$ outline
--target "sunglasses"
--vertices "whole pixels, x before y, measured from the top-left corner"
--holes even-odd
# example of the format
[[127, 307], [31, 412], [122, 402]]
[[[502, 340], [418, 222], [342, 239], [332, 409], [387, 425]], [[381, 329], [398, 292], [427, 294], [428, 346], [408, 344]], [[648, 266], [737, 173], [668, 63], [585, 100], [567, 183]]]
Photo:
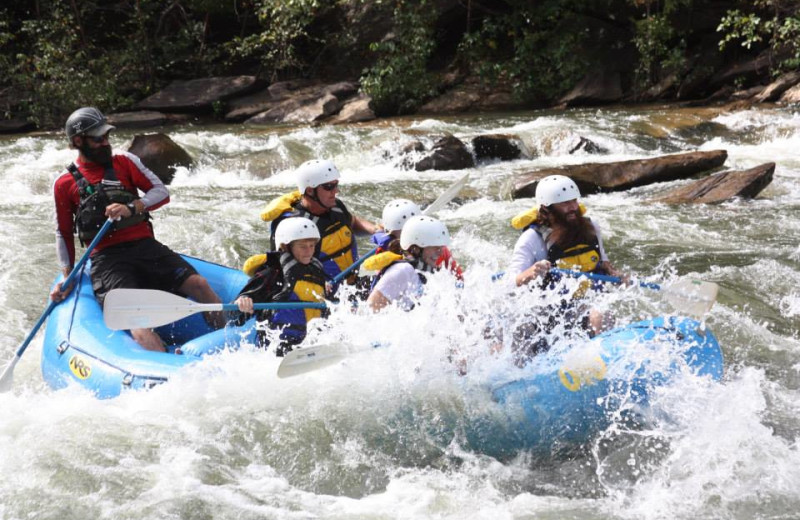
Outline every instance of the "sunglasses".
[[322, 188], [327, 191], [332, 191], [338, 188], [338, 182], [328, 182], [330, 183], [320, 184], [319, 187]]
[[100, 136], [91, 136], [85, 135], [84, 137], [88, 140], [96, 144], [101, 144], [110, 138], [108, 133], [105, 134]]

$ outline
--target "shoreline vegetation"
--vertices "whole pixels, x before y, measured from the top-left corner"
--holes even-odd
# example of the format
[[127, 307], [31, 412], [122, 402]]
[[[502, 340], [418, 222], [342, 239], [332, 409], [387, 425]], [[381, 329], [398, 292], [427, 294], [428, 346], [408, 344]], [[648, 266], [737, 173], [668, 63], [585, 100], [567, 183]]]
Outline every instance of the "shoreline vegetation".
[[726, 109], [741, 109], [761, 102], [800, 103], [800, 0], [585, 0], [504, 1], [452, 0], [236, 0], [222, 3], [209, 0], [32, 0], [0, 8], [0, 134], [59, 129], [67, 115], [78, 106], [98, 106], [119, 125], [138, 128], [191, 121], [255, 124], [295, 123], [349, 123], [407, 114], [448, 114], [588, 106], [666, 103], [689, 107], [724, 105]]

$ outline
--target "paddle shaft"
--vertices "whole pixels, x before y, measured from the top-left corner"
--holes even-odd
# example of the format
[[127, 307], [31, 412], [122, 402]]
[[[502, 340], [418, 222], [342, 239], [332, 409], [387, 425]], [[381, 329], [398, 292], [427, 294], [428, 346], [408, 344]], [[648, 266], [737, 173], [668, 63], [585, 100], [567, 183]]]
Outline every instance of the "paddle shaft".
[[[562, 274], [572, 277], [578, 278], [579, 277], [585, 277], [594, 280], [618, 284], [624, 283], [623, 280], [619, 277], [594, 273], [590, 273], [558, 268], [553, 268], [550, 272]], [[638, 286], [658, 291], [663, 288], [658, 284], [639, 281], [637, 282]]]
[[[59, 302], [51, 300], [43, 313], [33, 327], [31, 331], [17, 350], [14, 357], [6, 367], [0, 379], [0, 392], [4, 392], [10, 389], [13, 376], [13, 371], [15, 366], [42, 325]], [[105, 235], [114, 223], [113, 219], [108, 218], [92, 240], [82, 256], [62, 283], [62, 290], [70, 287], [88, 259], [91, 253], [99, 242]]]

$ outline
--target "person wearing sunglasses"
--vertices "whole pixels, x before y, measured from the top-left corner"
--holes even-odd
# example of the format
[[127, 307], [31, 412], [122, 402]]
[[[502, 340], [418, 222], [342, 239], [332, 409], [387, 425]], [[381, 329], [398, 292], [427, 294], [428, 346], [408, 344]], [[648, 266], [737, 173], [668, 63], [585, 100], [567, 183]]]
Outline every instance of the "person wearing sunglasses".
[[262, 221], [270, 222], [271, 231], [270, 248], [276, 250], [275, 231], [279, 223], [285, 218], [299, 216], [312, 220], [318, 227], [322, 239], [317, 245], [316, 257], [322, 262], [326, 274], [332, 278], [346, 269], [358, 259], [358, 252], [354, 233], [365, 234], [373, 234], [379, 229], [378, 225], [352, 214], [338, 197], [340, 174], [333, 162], [326, 160], [311, 160], [302, 164], [295, 172], [298, 191], [273, 199], [261, 214]]
[[[78, 150], [78, 157], [54, 183], [56, 218], [56, 243], [58, 260], [65, 278], [75, 263], [74, 230], [83, 245], [91, 241], [108, 218], [116, 220], [114, 226], [99, 242], [91, 254], [91, 279], [96, 298], [102, 306], [107, 292], [115, 288], [142, 288], [168, 290], [203, 303], [220, 303], [220, 299], [207, 282], [187, 261], [154, 238], [149, 212], [169, 202], [169, 193], [163, 182], [134, 155], [127, 152], [113, 154], [108, 135], [114, 128], [97, 108], [85, 107], [74, 111], [66, 121], [65, 130], [70, 147]], [[134, 339], [146, 350], [166, 351], [161, 339], [152, 329], [135, 329], [130, 332]], [[57, 283], [50, 295], [52, 301], [63, 301], [73, 288]], [[224, 326], [223, 313], [206, 313], [207, 322], [218, 328]]]

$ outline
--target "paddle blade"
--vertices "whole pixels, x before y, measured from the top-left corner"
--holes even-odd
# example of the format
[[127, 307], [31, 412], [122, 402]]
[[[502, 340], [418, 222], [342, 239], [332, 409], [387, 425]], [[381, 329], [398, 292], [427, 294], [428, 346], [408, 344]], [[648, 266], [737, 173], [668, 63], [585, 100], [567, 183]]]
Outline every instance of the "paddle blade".
[[209, 304], [198, 304], [177, 295], [163, 291], [147, 289], [113, 289], [106, 296], [104, 306], [104, 321], [111, 330], [127, 330], [139, 328], [152, 328], [174, 322], [199, 312], [211, 310], [220, 310], [223, 305], [217, 305], [218, 309], [209, 308]]
[[663, 289], [667, 301], [674, 307], [681, 312], [700, 318], [710, 311], [716, 300], [719, 288], [716, 283], [706, 281], [685, 279]]
[[422, 215], [430, 215], [438, 211], [447, 205], [466, 185], [469, 178], [469, 174], [466, 174], [454, 183], [433, 202], [422, 211]]
[[277, 374], [279, 378], [284, 378], [291, 377], [326, 367], [336, 364], [345, 358], [347, 354], [347, 350], [342, 345], [327, 344], [297, 348], [286, 354], [278, 368]]

